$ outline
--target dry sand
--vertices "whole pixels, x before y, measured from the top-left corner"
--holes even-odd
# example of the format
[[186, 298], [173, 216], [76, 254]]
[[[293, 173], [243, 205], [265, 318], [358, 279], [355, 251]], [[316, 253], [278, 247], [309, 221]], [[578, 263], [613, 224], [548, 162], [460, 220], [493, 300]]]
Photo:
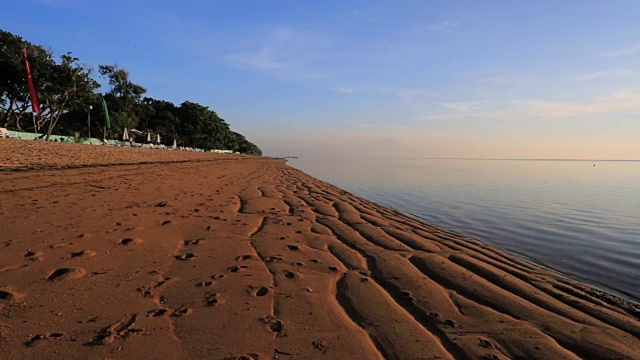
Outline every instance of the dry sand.
[[287, 166], [283, 161], [251, 157], [143, 149], [133, 149], [0, 139], [0, 359], [507, 359], [640, 359], [640, 312], [637, 305], [620, 300], [515, 257], [367, 201]]

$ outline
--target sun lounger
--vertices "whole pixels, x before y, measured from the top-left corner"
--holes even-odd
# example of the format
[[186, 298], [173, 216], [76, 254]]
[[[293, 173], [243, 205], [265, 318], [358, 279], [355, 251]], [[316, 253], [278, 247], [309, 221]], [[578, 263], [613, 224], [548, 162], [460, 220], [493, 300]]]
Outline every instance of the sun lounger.
[[12, 138], [11, 134], [9, 132], [6, 128], [0, 128], [0, 138]]

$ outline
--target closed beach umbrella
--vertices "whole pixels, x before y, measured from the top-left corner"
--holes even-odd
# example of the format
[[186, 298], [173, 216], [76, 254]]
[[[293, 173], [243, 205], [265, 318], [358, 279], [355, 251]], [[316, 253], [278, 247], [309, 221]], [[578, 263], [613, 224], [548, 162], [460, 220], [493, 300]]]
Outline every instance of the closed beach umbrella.
[[122, 136], [123, 141], [128, 140], [129, 138], [127, 130], [127, 129], [125, 126], [123, 133], [123, 138]]
[[156, 140], [158, 144], [161, 142], [160, 134], [157, 134], [157, 139]]
[[173, 144], [172, 148], [175, 149], [177, 148], [177, 143], [175, 138]]
[[149, 133], [147, 133], [147, 143], [150, 143], [151, 141], [151, 134]]

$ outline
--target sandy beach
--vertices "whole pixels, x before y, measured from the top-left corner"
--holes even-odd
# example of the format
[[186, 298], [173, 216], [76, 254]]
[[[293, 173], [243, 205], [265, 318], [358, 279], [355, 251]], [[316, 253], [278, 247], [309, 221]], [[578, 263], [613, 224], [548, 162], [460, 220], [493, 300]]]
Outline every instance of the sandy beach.
[[495, 249], [370, 202], [310, 176], [279, 160], [247, 156], [83, 145], [0, 139], [0, 332], [0, 359], [515, 359], [640, 359], [640, 307]]

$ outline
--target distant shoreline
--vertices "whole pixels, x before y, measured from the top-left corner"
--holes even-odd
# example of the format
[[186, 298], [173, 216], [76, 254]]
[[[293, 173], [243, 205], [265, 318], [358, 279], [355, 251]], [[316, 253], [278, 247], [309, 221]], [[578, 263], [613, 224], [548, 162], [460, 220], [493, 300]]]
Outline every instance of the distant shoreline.
[[556, 161], [560, 162], [564, 161], [587, 162], [640, 162], [640, 159], [581, 159], [559, 158], [476, 158], [454, 157], [390, 157], [370, 156], [372, 157], [364, 156], [304, 156], [303, 154], [302, 158], [334, 158], [377, 159], [418, 160], [472, 160], [495, 161]]

